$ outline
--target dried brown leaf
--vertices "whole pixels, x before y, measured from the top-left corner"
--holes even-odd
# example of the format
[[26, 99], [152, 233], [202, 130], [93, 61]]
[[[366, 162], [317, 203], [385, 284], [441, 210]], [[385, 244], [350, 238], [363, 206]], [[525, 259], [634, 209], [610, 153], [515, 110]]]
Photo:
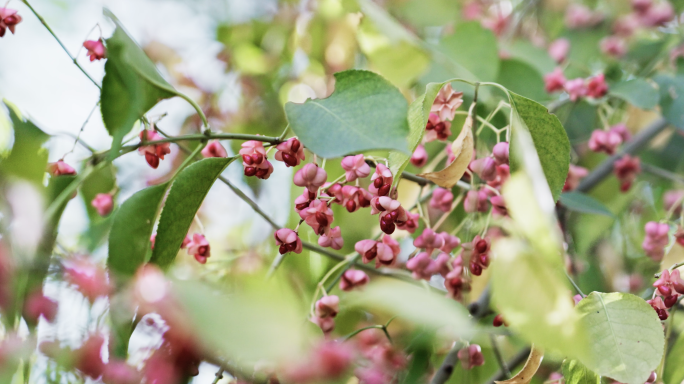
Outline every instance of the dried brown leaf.
[[530, 354], [522, 370], [510, 379], [503, 381], [495, 381], [496, 384], [529, 384], [540, 366], [544, 356], [543, 351], [539, 348], [532, 345], [532, 350], [531, 348]]
[[472, 158], [474, 147], [474, 142], [472, 132], [473, 122], [475, 117], [474, 110], [476, 103], [471, 104], [468, 116], [460, 133], [452, 144], [451, 148], [455, 158], [453, 162], [440, 171], [426, 173], [418, 175], [427, 179], [444, 188], [451, 189], [461, 178], [465, 172]]

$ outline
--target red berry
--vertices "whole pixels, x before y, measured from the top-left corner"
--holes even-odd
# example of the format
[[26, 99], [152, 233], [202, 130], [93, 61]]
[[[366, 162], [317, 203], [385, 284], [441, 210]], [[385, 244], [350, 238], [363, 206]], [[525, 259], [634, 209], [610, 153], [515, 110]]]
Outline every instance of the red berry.
[[346, 208], [348, 211], [349, 212], [354, 212], [356, 209], [356, 204], [353, 200], [349, 200], [346, 204]]
[[160, 160], [159, 157], [154, 154], [153, 154], [146, 152], [145, 154], [145, 158], [147, 162], [153, 169], [157, 169], [159, 165]]
[[488, 254], [481, 254], [479, 257], [479, 263], [484, 267], [488, 267], [490, 263], [490, 258], [489, 260]]
[[503, 325], [506, 325], [505, 320], [504, 320], [502, 315], [500, 314], [498, 314], [494, 317], [493, 322], [493, 326], [495, 327], [499, 327]]
[[380, 188], [382, 187], [384, 183], [383, 181], [383, 177], [379, 177], [375, 179], [373, 183], [374, 187], [379, 189]]
[[486, 240], [482, 239], [480, 240], [479, 240], [475, 246], [475, 248], [478, 253], [482, 253], [486, 252], [488, 247], [488, 243]]
[[384, 184], [383, 186], [378, 189], [378, 195], [383, 196], [384, 196], [388, 195], [391, 185], [389, 184]]
[[658, 291], [664, 296], [669, 296], [671, 292], [671, 288], [667, 286], [663, 285], [662, 285], [658, 287]]
[[252, 159], [249, 155], [245, 154], [242, 155], [243, 161], [243, 162], [249, 165], [252, 165], [253, 163]]
[[471, 262], [469, 266], [469, 269], [472, 274], [476, 276], [480, 276], [482, 273], [482, 267], [478, 264], [474, 262]]
[[678, 296], [676, 295], [669, 295], [671, 296], [666, 296], [664, 300], [664, 303], [667, 308], [670, 308], [676, 304]]
[[296, 152], [299, 150], [301, 143], [295, 138], [291, 140], [291, 148], [292, 152]]
[[257, 171], [255, 167], [245, 167], [244, 170], [244, 175], [250, 177], [256, 175]]
[[666, 320], [669, 316], [668, 312], [666, 310], [662, 309], [656, 309], [656, 311], [660, 320], [662, 321]]
[[293, 167], [297, 165], [297, 159], [293, 156], [287, 153], [283, 153], [282, 156], [283, 160], [286, 164], [287, 165]]

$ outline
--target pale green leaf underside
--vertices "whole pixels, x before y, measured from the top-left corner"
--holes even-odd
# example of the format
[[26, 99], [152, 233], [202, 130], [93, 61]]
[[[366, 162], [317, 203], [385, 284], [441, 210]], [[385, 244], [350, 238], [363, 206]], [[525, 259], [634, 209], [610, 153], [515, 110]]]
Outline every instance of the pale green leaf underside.
[[638, 78], [621, 82], [611, 86], [609, 91], [610, 95], [620, 98], [641, 109], [652, 109], [656, 107], [660, 98], [659, 90], [657, 88], [653, 83], [641, 78]]
[[349, 70], [335, 74], [336, 81], [335, 90], [331, 96], [325, 99], [307, 100], [304, 104], [286, 103], [285, 109], [290, 126], [303, 144], [314, 153], [325, 158], [332, 158], [374, 149], [387, 149], [408, 152], [406, 138], [409, 132], [407, 117], [408, 106], [406, 100], [399, 90], [382, 77], [370, 71], [356, 70]]
[[576, 309], [581, 317], [580, 323], [592, 341], [589, 357], [582, 363], [602, 376], [606, 376], [626, 384], [643, 384], [660, 363], [664, 348], [664, 336], [662, 326], [655, 311], [642, 298], [626, 293], [605, 293], [593, 292], [578, 303]]

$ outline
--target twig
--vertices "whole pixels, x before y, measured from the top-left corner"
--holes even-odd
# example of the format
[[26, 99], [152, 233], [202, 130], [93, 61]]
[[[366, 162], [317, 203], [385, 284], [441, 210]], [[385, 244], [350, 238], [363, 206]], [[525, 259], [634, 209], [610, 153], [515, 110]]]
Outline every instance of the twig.
[[55, 33], [45, 20], [30, 4], [27, 0], [21, 0], [31, 11], [39, 20], [43, 25], [55, 39], [66, 53], [72, 61], [91, 82], [101, 90], [101, 87], [84, 69], [77, 61], [77, 60], [69, 51], [60, 39], [56, 35]]
[[445, 357], [442, 363], [430, 382], [430, 384], [443, 384], [447, 382], [455, 369], [457, 364], [459, 360], [458, 353], [465, 345], [463, 342], [456, 342], [452, 348], [449, 352]]
[[[405, 171], [401, 173], [401, 178], [414, 182], [421, 186], [429, 185], [434, 183], [429, 180], [411, 173]], [[457, 186], [462, 189], [469, 190], [471, 189], [471, 185], [460, 180], [457, 182]], [[366, 159], [366, 163], [373, 167], [377, 165], [371, 161], [367, 160]]]
[[590, 174], [581, 181], [576, 190], [580, 192], [587, 192], [592, 189], [602, 181], [607, 176], [613, 171], [613, 166], [614, 162], [622, 157], [626, 154], [633, 154], [639, 151], [668, 126], [668, 122], [661, 118], [644, 129], [634, 136], [633, 139], [626, 143], [623, 148], [619, 153], [612, 156], [604, 161], [592, 170]]
[[505, 373], [507, 379], [508, 378], [512, 376], [508, 366], [505, 361], [504, 361], [495, 338], [496, 338], [496, 336], [492, 334], [490, 334], [490, 342], [497, 361], [500, 367], [502, 372]]
[[215, 374], [215, 378], [212, 384], [217, 384], [223, 377], [224, 369], [222, 368], [220, 368], [218, 372]]
[[655, 166], [650, 164], [645, 163], [641, 163], [641, 169], [644, 171], [663, 178], [682, 184], [684, 184], [684, 177], [677, 174]]
[[[506, 363], [507, 367], [513, 367], [517, 366], [523, 362], [527, 359], [530, 353], [531, 349], [528, 347], [526, 347], [517, 354]], [[496, 381], [504, 380], [506, 377], [506, 372], [500, 370], [488, 379], [486, 383], [492, 384]]]

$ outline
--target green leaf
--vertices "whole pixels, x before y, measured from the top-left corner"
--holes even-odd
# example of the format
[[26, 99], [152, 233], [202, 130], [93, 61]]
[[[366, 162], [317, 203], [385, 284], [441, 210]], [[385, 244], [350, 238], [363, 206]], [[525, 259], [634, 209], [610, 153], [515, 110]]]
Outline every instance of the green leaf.
[[658, 83], [660, 91], [660, 105], [663, 117], [671, 124], [681, 130], [684, 130], [684, 114], [681, 113], [684, 108], [684, 79], [684, 75], [671, 76], [665, 75], [660, 75], [653, 78]]
[[542, 75], [532, 66], [522, 61], [513, 59], [502, 60], [498, 76], [497, 82], [512, 91], [534, 100], [541, 100], [548, 99], [548, 95], [545, 90], [545, 84]]
[[681, 383], [684, 379], [684, 364], [682, 364], [682, 356], [684, 356], [684, 333], [680, 333], [679, 336], [670, 350], [666, 359], [664, 372], [662, 378], [664, 383]]
[[307, 100], [304, 104], [286, 103], [285, 109], [291, 128], [306, 147], [317, 155], [326, 158], [331, 158], [373, 149], [391, 149], [407, 152], [406, 137], [409, 131], [407, 121], [407, 102], [403, 95], [389, 82], [373, 72], [360, 70], [349, 70], [335, 74], [336, 82], [335, 90], [331, 96], [325, 99]]
[[[511, 105], [522, 124], [513, 124], [512, 135], [516, 135], [516, 131], [520, 129], [527, 129], [536, 149], [543, 172], [554, 200], [557, 201], [562, 191], [568, 173], [570, 160], [570, 142], [562, 125], [556, 116], [549, 113], [547, 108], [532, 100], [510, 92]], [[511, 157], [515, 159], [523, 155], [515, 139], [511, 142]], [[511, 172], [517, 171], [520, 166], [516, 160], [511, 163]]]
[[476, 21], [457, 24], [453, 34], [446, 37], [440, 42], [440, 48], [452, 61], [462, 67], [462, 71], [457, 71], [456, 76], [474, 81], [495, 81], [499, 70], [499, 64], [500, 60], [497, 45], [497, 40], [493, 32], [482, 27], [480, 23]]
[[552, 72], [557, 65], [549, 55], [547, 50], [534, 45], [527, 40], [517, 39], [512, 42], [507, 46], [503, 48], [509, 54], [511, 59], [515, 59], [524, 62], [537, 70], [542, 75]]
[[[397, 151], [390, 151], [389, 158], [390, 169], [394, 175], [399, 175], [404, 171], [410, 160], [411, 155], [422, 141], [429, 115], [431, 107], [440, 89], [449, 82], [441, 83], [429, 83], [426, 87], [426, 92], [420, 96], [409, 105], [408, 118], [410, 132], [408, 137], [409, 153]], [[400, 177], [395, 178], [395, 185], [399, 183]]]
[[192, 328], [211, 351], [216, 350], [219, 356], [238, 364], [249, 364], [258, 361], [274, 364], [283, 360], [294, 361], [301, 355], [302, 346], [307, 344], [307, 336], [302, 322], [307, 310], [301, 307], [288, 285], [271, 279], [267, 282], [261, 277], [254, 280], [251, 285], [232, 292], [227, 292], [193, 281], [175, 281], [172, 287], [175, 296], [185, 309], [183, 313], [188, 315]]
[[80, 192], [82, 196], [88, 216], [91, 222], [98, 222], [102, 220], [91, 203], [98, 193], [111, 193], [116, 187], [116, 168], [110, 163], [105, 166], [91, 173], [84, 181], [80, 188]]
[[566, 359], [562, 364], [562, 372], [565, 380], [565, 384], [601, 384], [601, 378], [592, 371], [588, 369], [578, 361]]
[[107, 61], [105, 65], [105, 75], [102, 82], [101, 101], [101, 110], [104, 123], [109, 133], [113, 138], [112, 155], [116, 154], [123, 138], [132, 128], [135, 122], [139, 119], [160, 100], [178, 95], [177, 91], [160, 75], [155, 65], [146, 55], [137, 43], [129, 36], [120, 22], [109, 10], [105, 9], [105, 15], [114, 21], [116, 28], [112, 37], [106, 40], [107, 52]]
[[590, 346], [590, 353], [587, 359], [582, 361], [587, 367], [599, 374], [627, 384], [643, 384], [652, 372], [658, 367], [664, 352], [664, 335], [661, 323], [656, 313], [646, 301], [634, 295], [623, 293], [605, 293], [593, 292], [580, 301], [576, 308], [581, 317], [581, 325], [593, 342]]
[[457, 1], [447, 0], [409, 0], [399, 5], [397, 14], [402, 18], [414, 25], [422, 27], [429, 26], [439, 26], [453, 21], [457, 19], [460, 6]]
[[141, 190], [126, 200], [116, 212], [109, 237], [109, 251], [107, 263], [110, 269], [121, 277], [131, 277], [141, 265], [148, 261], [148, 254], [150, 250], [150, 238], [160, 206], [167, 189], [168, 184], [161, 184]]
[[462, 305], [453, 300], [426, 290], [422, 287], [393, 279], [379, 279], [374, 281], [362, 292], [354, 293], [349, 295], [348, 301], [352, 306], [364, 308], [369, 311], [378, 311], [397, 317], [397, 319], [407, 321], [434, 330], [438, 329], [459, 337], [468, 338], [473, 332], [468, 312]]
[[[497, 257], [491, 268], [492, 300], [495, 310], [501, 312], [512, 330], [530, 342], [545, 349], [562, 353], [568, 356], [579, 358], [585, 356], [588, 344], [584, 330], [579, 326], [577, 313], [574, 311], [569, 286], [560, 266], [550, 262], [535, 249], [530, 247], [522, 240], [510, 239], [501, 239], [494, 243], [493, 252]], [[559, 254], [553, 254], [556, 258], [560, 260]]]
[[640, 78], [620, 82], [614, 85], [611, 85], [609, 89], [609, 94], [624, 100], [636, 107], [643, 109], [652, 109], [657, 106], [660, 96], [659, 92], [656, 86], [647, 80]]
[[560, 203], [568, 209], [573, 211], [585, 213], [596, 214], [612, 217], [616, 216], [602, 203], [589, 195], [579, 192], [568, 192], [561, 194]]
[[163, 268], [168, 267], [174, 260], [200, 206], [215, 181], [223, 171], [235, 158], [207, 158], [194, 163], [183, 170], [177, 177], [171, 187], [160, 217], [154, 249], [152, 255], [151, 262], [157, 264]]
[[8, 108], [14, 131], [14, 141], [11, 152], [8, 157], [4, 159], [0, 159], [0, 172], [6, 175], [11, 175], [23, 178], [38, 184], [42, 185], [46, 170], [48, 154], [48, 151], [42, 145], [51, 137], [46, 134], [36, 126], [29, 120], [23, 120], [17, 113], [12, 105], [5, 103]]

